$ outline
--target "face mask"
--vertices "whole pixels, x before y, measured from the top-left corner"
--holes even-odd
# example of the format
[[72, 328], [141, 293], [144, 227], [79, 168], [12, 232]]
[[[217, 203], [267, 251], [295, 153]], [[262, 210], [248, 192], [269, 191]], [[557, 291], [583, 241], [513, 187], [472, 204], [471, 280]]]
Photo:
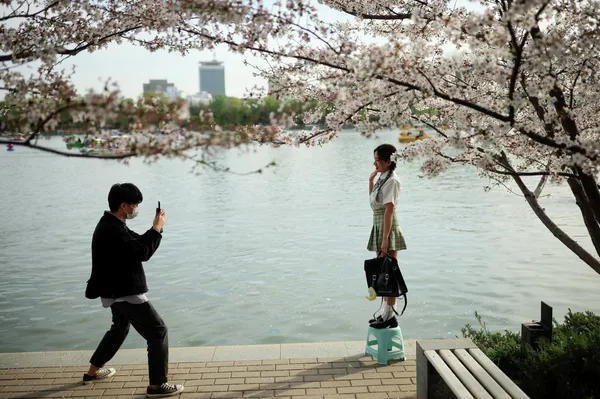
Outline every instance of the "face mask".
[[134, 219], [138, 214], [138, 207], [134, 208], [130, 206], [133, 210], [133, 212], [131, 213], [127, 213], [127, 219]]

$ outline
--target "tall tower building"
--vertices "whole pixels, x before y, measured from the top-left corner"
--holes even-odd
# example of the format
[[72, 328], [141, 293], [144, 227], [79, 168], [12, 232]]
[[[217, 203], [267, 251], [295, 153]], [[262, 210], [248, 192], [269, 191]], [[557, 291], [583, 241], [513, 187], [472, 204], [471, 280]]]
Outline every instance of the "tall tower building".
[[217, 95], [225, 95], [225, 69], [223, 63], [219, 61], [214, 60], [210, 61], [200, 62], [199, 71], [200, 92], [206, 92], [212, 95], [213, 97]]

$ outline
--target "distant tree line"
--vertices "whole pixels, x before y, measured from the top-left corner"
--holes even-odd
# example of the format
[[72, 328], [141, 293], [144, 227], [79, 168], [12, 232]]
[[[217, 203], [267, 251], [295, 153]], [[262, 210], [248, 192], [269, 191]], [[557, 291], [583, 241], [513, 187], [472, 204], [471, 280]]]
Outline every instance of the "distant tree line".
[[[202, 112], [211, 112], [216, 124], [220, 126], [261, 125], [271, 125], [271, 115], [277, 116], [283, 114], [296, 114], [294, 121], [299, 129], [305, 127], [301, 116], [304, 112], [313, 111], [319, 103], [315, 100], [305, 102], [294, 100], [289, 100], [283, 101], [270, 96], [260, 99], [243, 99], [221, 95], [216, 95], [210, 103], [204, 104], [196, 104], [190, 106], [190, 120], [193, 121]], [[325, 112], [320, 120], [317, 124], [324, 124]]]
[[[91, 127], [128, 131], [133, 124], [138, 128], [155, 128], [160, 131], [161, 122], [167, 119], [169, 113], [182, 113], [182, 127], [192, 128], [206, 128], [206, 118], [200, 118], [200, 114], [211, 113], [215, 123], [221, 127], [247, 125], [270, 125], [272, 115], [276, 116], [293, 113], [295, 116], [294, 121], [299, 129], [306, 128], [300, 116], [305, 112], [314, 110], [318, 104], [315, 100], [305, 102], [294, 100], [282, 101], [270, 96], [260, 99], [243, 99], [218, 95], [209, 103], [189, 105], [189, 115], [185, 115], [185, 102], [180, 99], [172, 102], [164, 95], [160, 93], [146, 93], [138, 99], [124, 98], [118, 100], [116, 110], [107, 116], [93, 119], [74, 119], [72, 111], [73, 107], [67, 107], [67, 103], [48, 104], [47, 109], [57, 113], [56, 122], [45, 133], [63, 132], [68, 133], [82, 131]], [[22, 130], [23, 123], [28, 120], [27, 109], [27, 100], [17, 104], [0, 101], [0, 132], [15, 133]], [[323, 124], [326, 113], [323, 111], [323, 116], [317, 124]]]

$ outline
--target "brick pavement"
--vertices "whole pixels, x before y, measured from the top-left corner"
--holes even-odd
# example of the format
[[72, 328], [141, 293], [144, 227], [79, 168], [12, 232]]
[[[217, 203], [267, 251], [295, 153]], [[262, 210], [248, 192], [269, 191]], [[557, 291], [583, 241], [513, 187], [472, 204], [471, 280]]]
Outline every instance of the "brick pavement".
[[[388, 366], [378, 365], [371, 356], [358, 355], [351, 357], [230, 361], [194, 363], [174, 363], [169, 366], [170, 382], [185, 384], [185, 390], [180, 399], [255, 398], [275, 397], [282, 399], [363, 399], [394, 398], [416, 398], [416, 364], [414, 358], [403, 361], [391, 361]], [[148, 385], [146, 364], [109, 366], [117, 369], [116, 375], [106, 381], [87, 385], [81, 385], [82, 374], [87, 370], [87, 366], [0, 369], [0, 398], [57, 398], [62, 397], [79, 398], [124, 399], [145, 398], [145, 389]]]

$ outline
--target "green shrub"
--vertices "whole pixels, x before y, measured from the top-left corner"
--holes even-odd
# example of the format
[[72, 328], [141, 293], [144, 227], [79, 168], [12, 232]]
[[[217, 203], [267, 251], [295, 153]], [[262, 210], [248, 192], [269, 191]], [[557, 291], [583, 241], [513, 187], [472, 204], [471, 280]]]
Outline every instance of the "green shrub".
[[521, 344], [521, 334], [509, 331], [502, 333], [489, 331], [479, 314], [474, 314], [481, 328], [473, 328], [470, 324], [461, 329], [464, 338], [470, 338], [492, 361], [533, 399], [559, 398], [564, 399], [583, 399], [600, 398], [600, 317], [591, 312], [573, 313], [569, 310], [562, 325], [554, 321], [552, 341], [540, 340], [540, 349], [536, 351]]

